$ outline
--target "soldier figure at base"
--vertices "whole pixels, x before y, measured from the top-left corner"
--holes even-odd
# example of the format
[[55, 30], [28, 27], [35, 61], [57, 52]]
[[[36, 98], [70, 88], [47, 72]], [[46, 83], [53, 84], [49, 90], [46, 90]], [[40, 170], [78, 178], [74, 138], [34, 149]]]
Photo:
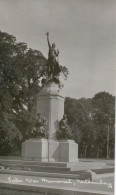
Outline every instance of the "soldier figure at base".
[[61, 139], [65, 140], [68, 139], [72, 139], [71, 129], [68, 124], [67, 119], [67, 118], [66, 114], [64, 114], [62, 119], [60, 120], [59, 125], [59, 129], [56, 133], [57, 139], [63, 140]]
[[44, 117], [45, 116], [39, 113], [37, 115], [37, 120], [36, 118], [35, 124], [33, 128], [31, 133], [31, 137], [36, 138], [34, 137], [38, 138], [36, 137], [43, 138], [47, 138], [48, 134], [46, 127], [47, 127], [47, 119]]

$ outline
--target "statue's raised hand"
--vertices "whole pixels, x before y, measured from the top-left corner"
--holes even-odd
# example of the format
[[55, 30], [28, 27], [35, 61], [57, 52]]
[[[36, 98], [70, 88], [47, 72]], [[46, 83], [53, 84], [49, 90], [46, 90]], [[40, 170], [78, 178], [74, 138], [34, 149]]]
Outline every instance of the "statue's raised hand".
[[49, 32], [47, 32], [46, 35], [49, 36]]

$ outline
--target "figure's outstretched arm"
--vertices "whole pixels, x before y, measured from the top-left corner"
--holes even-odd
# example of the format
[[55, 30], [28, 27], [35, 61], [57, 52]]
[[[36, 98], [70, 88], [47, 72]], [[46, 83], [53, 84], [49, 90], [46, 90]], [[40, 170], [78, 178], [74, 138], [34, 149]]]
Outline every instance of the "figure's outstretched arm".
[[48, 46], [51, 47], [49, 39], [49, 32], [46, 33], [47, 37]]

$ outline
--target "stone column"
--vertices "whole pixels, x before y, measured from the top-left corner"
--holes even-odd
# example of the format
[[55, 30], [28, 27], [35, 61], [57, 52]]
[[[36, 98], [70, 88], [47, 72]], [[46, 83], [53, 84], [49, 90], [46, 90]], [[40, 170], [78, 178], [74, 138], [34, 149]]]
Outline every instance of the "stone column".
[[48, 127], [49, 139], [56, 139], [56, 132], [58, 128], [59, 128], [58, 123], [62, 118], [64, 113], [64, 102], [65, 98], [62, 96], [61, 91], [58, 86], [58, 85], [53, 82], [51, 82], [44, 86], [40, 93], [38, 94], [37, 101], [37, 113], [41, 113], [44, 114], [48, 121]]

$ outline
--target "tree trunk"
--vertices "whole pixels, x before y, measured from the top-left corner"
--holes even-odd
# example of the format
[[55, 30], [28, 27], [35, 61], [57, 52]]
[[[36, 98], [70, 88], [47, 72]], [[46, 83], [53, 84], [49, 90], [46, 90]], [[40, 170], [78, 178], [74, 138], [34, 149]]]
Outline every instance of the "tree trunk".
[[86, 159], [87, 146], [88, 145], [85, 146], [85, 150], [84, 155]]
[[109, 146], [109, 157], [110, 159], [111, 152], [111, 148]]
[[107, 159], [109, 159], [109, 131], [110, 125], [109, 127], [109, 123], [108, 121], [107, 130]]
[[99, 158], [99, 147], [98, 145], [97, 152], [97, 158]]

